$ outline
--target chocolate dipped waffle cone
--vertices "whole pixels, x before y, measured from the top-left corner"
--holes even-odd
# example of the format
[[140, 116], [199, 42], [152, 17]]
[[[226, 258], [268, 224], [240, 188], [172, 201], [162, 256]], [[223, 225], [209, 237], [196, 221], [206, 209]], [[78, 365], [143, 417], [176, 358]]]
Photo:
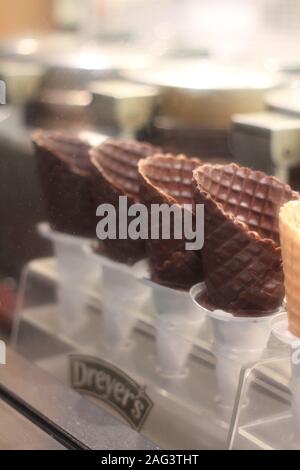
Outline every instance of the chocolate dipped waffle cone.
[[[183, 155], [158, 154], [150, 158], [139, 161], [140, 185], [140, 193], [141, 201], [147, 205], [150, 215], [154, 204], [166, 204], [170, 206], [176, 205], [181, 211], [184, 203], [193, 206], [193, 201], [192, 172], [197, 166], [201, 165], [201, 161], [195, 158], [190, 159]], [[172, 236], [168, 239], [163, 239], [162, 234], [160, 229], [158, 239], [149, 238], [146, 243], [146, 248], [150, 263], [151, 273], [152, 279], [157, 282], [174, 288], [183, 289], [188, 289], [194, 284], [202, 280], [202, 265], [200, 253], [198, 252], [186, 250], [186, 240], [184, 236], [180, 239], [175, 239], [171, 219], [170, 235]]]
[[[132, 141], [117, 140], [109, 139], [97, 148], [92, 149], [91, 154], [91, 161], [94, 176], [93, 183], [94, 196], [97, 203], [97, 206], [104, 203], [112, 204], [116, 209], [117, 216], [119, 212], [119, 196], [127, 196], [128, 200], [128, 208], [132, 204], [139, 202], [139, 185], [138, 164], [139, 160], [156, 153], [160, 150], [159, 149], [147, 143]], [[127, 238], [128, 239], [105, 240], [102, 245], [107, 255], [114, 259], [122, 262], [131, 263], [140, 259], [145, 255], [145, 244], [143, 240], [134, 240]], [[117, 220], [117, 227], [119, 224], [119, 220]], [[130, 217], [127, 222], [130, 223]]]
[[266, 174], [233, 164], [223, 165], [211, 165], [207, 164], [195, 169], [194, 176], [195, 202], [205, 204], [205, 238], [202, 256], [208, 300], [217, 307], [231, 311], [237, 315], [248, 314], [260, 314], [271, 311], [279, 307], [284, 297], [283, 272], [279, 239], [279, 230], [278, 217], [280, 206], [287, 201], [299, 198], [299, 194], [291, 190], [289, 186]]
[[33, 133], [32, 138], [36, 155], [37, 167], [44, 196], [49, 223], [54, 230], [84, 237], [95, 237], [96, 219], [95, 215], [96, 207], [94, 203], [91, 187], [92, 172], [89, 158], [90, 144], [76, 136], [59, 132], [39, 130]]
[[300, 255], [300, 201], [291, 201], [282, 206], [279, 216], [280, 235], [285, 282], [285, 289], [287, 304], [289, 330], [298, 337], [300, 337]]

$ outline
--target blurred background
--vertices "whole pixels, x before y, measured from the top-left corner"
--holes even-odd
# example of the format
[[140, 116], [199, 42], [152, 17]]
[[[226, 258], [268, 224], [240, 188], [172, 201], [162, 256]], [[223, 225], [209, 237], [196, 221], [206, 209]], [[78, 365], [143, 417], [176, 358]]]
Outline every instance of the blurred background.
[[50, 247], [37, 235], [36, 224], [45, 219], [43, 199], [36, 173], [30, 137], [33, 130], [39, 128], [71, 130], [97, 140], [100, 134], [150, 141], [162, 146], [165, 151], [198, 156], [204, 160], [222, 161], [229, 160], [274, 174], [299, 190], [300, 183], [300, 0], [147, 0], [2, 0], [0, 19], [0, 80], [5, 83], [6, 95], [0, 97], [0, 145], [0, 315], [6, 322], [14, 308], [15, 291], [22, 268], [31, 259], [50, 254]]

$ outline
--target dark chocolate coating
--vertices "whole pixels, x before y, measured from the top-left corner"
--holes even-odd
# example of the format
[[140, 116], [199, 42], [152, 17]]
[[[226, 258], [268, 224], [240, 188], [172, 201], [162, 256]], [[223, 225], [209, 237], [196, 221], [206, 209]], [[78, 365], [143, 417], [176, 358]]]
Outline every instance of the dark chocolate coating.
[[32, 137], [41, 184], [44, 195], [46, 208], [50, 225], [54, 230], [79, 236], [96, 238], [96, 206], [94, 202], [91, 186], [92, 175], [89, 157], [90, 145], [86, 142], [78, 138], [65, 133], [39, 130], [35, 132]]
[[[131, 141], [115, 140], [110, 139], [91, 151], [91, 162], [93, 170], [93, 191], [97, 206], [104, 203], [112, 204], [116, 209], [117, 216], [118, 214], [120, 196], [127, 196], [128, 200], [128, 207], [133, 204], [139, 201], [139, 188], [138, 165], [139, 160], [158, 152], [159, 148], [153, 146], [147, 143]], [[129, 239], [123, 240], [119, 239], [113, 240], [108, 239], [103, 241], [103, 245], [108, 256], [120, 262], [132, 263], [144, 257], [145, 255], [145, 244], [144, 240], [133, 240]], [[128, 217], [128, 224], [132, 220]], [[117, 225], [119, 221], [117, 217]]]
[[[160, 154], [140, 161], [139, 165], [140, 181], [140, 197], [142, 201], [148, 208], [150, 215], [152, 204], [168, 204], [169, 206], [176, 205], [182, 211], [182, 204], [193, 204], [192, 172], [197, 166], [201, 165], [201, 161], [195, 158], [190, 159], [183, 155], [176, 156], [169, 154], [164, 155]], [[149, 237], [146, 243], [146, 249], [150, 264], [152, 279], [157, 282], [175, 288], [187, 290], [193, 285], [203, 279], [201, 255], [199, 252], [186, 250], [185, 244], [187, 240], [184, 237], [178, 240], [171, 236], [171, 238], [166, 240], [162, 238], [162, 234], [160, 229], [158, 241]], [[170, 232], [172, 236], [173, 230], [173, 225], [171, 220]]]
[[209, 301], [218, 307], [233, 312], [243, 311], [254, 312], [266, 312], [274, 310], [281, 305], [284, 295], [283, 273], [278, 231], [278, 215], [280, 207], [283, 203], [291, 199], [299, 198], [299, 194], [291, 190], [289, 186], [282, 183], [275, 178], [256, 171], [233, 164], [225, 165], [212, 165], [206, 164], [194, 171], [194, 186], [195, 202], [205, 204], [205, 239], [202, 255], [204, 273]]

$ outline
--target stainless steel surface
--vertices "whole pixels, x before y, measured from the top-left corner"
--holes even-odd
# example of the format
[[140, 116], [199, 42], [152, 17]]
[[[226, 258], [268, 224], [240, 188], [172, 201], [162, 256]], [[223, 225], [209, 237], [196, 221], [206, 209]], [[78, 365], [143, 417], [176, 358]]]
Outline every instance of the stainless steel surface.
[[[62, 450], [66, 448], [53, 438], [7, 404], [0, 399], [0, 450]], [[1, 376], [1, 370], [0, 372], [0, 378]]]
[[299, 117], [300, 115], [300, 92], [299, 81], [297, 81], [296, 86], [287, 89], [283, 89], [275, 90], [269, 93], [266, 97], [265, 101], [268, 108], [280, 112], [293, 115]]
[[232, 117], [231, 148], [232, 152], [238, 162], [244, 166], [248, 166], [274, 174], [283, 181], [289, 182], [290, 170], [300, 165], [300, 118], [276, 112], [261, 112], [263, 113], [237, 114]]
[[261, 111], [264, 107], [264, 95], [268, 91], [281, 83], [282, 78], [273, 73], [267, 73], [262, 69], [239, 66], [233, 66], [207, 60], [176, 61], [145, 70], [131, 70], [124, 72], [126, 77], [141, 83], [158, 86], [162, 93], [162, 114], [180, 119], [185, 123], [201, 125], [206, 128], [217, 129], [227, 129], [230, 125], [230, 117], [235, 113]]
[[34, 99], [38, 91], [45, 71], [43, 67], [37, 64], [23, 63], [16, 63], [12, 61], [4, 61], [0, 60], [0, 77], [5, 81], [7, 92], [7, 99], [12, 103], [21, 105], [26, 103], [28, 101]]
[[118, 449], [122, 450], [149, 449], [156, 448], [153, 444], [97, 406], [81, 397], [76, 393], [56, 380], [9, 349], [7, 356], [7, 365], [1, 367], [0, 374], [0, 397], [4, 396], [19, 409], [23, 409], [38, 423], [44, 423], [46, 429], [57, 435], [57, 439], [70, 443], [70, 447], [84, 448], [98, 450], [109, 450]]
[[137, 131], [143, 127], [151, 124], [151, 121], [158, 96], [158, 91], [155, 87], [137, 84], [122, 80], [104, 80], [90, 83], [89, 89], [93, 96], [93, 106], [94, 112], [98, 125], [104, 128], [112, 128], [121, 131], [122, 138], [134, 138]]

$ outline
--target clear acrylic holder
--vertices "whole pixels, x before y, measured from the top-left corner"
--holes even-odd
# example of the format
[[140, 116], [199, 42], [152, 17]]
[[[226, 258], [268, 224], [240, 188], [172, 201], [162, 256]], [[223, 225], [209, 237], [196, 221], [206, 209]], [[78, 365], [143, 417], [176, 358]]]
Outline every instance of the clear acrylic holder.
[[239, 382], [241, 370], [248, 364], [256, 362], [260, 359], [268, 343], [271, 332], [272, 319], [282, 310], [280, 309], [272, 315], [255, 317], [238, 317], [231, 314], [220, 309], [212, 311], [199, 304], [198, 296], [205, 291], [206, 286], [202, 283], [195, 286], [191, 289], [191, 296], [195, 305], [201, 313], [207, 316], [211, 322], [213, 334], [213, 346], [212, 350], [216, 358], [216, 373], [219, 392], [219, 404], [225, 420], [229, 421], [231, 418]]
[[85, 321], [85, 310], [87, 302], [87, 292], [93, 288], [96, 284], [100, 287], [101, 271], [96, 263], [91, 262], [87, 254], [86, 249], [93, 241], [89, 239], [53, 231], [48, 224], [43, 223], [38, 226], [39, 233], [52, 242], [57, 262], [57, 271], [59, 281], [57, 287], [57, 294], [58, 302], [60, 306], [61, 314], [58, 319], [58, 327], [59, 329], [68, 331], [71, 335], [78, 330]]
[[[149, 296], [142, 303], [142, 307], [130, 304], [132, 297], [127, 297], [129, 272], [126, 266], [120, 275], [118, 295], [112, 296], [112, 280], [116, 282], [119, 266], [110, 260], [99, 260], [98, 256], [92, 262], [100, 263], [102, 272], [101, 285], [94, 289], [87, 289], [85, 293], [87, 304], [85, 311], [86, 320], [73, 335], [60, 327], [56, 320], [61, 315], [60, 306], [56, 303], [55, 291], [60, 282], [57, 261], [53, 259], [36, 260], [29, 264], [24, 271], [19, 301], [19, 335], [15, 335], [17, 348], [40, 367], [49, 372], [65, 383], [69, 385], [69, 356], [75, 353], [102, 359], [121, 370], [146, 390], [154, 406], [142, 429], [143, 434], [163, 448], [184, 449], [226, 449], [230, 424], [225, 417], [218, 398], [220, 394], [216, 371], [216, 362], [213, 350], [212, 324], [206, 321], [206, 313], [195, 308], [188, 294], [151, 283], [145, 271], [145, 262], [141, 261], [134, 268], [133, 286], [143, 278], [143, 288], [147, 287]], [[105, 282], [108, 288], [106, 298], [116, 302], [111, 311], [105, 308]], [[127, 308], [122, 309], [126, 302], [122, 302], [122, 280], [126, 279]], [[108, 408], [110, 412], [120, 417], [113, 408]], [[133, 317], [128, 324], [126, 315]], [[99, 406], [108, 406], [99, 400]], [[103, 269], [107, 262], [108, 271]], [[126, 322], [128, 330], [123, 327]], [[108, 339], [110, 330], [112, 338]]]
[[197, 336], [204, 321], [198, 310], [194, 305], [190, 296], [189, 292], [173, 289], [153, 282], [148, 279], [144, 279], [144, 283], [152, 288], [152, 296], [155, 314], [156, 338], [156, 350], [159, 370], [162, 376], [173, 378], [180, 377], [184, 374], [186, 362], [193, 345], [194, 340]]
[[245, 448], [283, 450], [300, 449], [300, 374], [299, 355], [300, 340], [288, 331], [288, 322], [286, 313], [282, 313], [274, 319], [272, 326], [273, 339], [278, 345], [278, 355], [274, 354], [250, 368], [245, 369], [240, 380], [239, 391], [239, 399], [236, 400], [235, 409], [228, 440], [228, 445], [230, 449]]
[[130, 335], [137, 321], [140, 314], [144, 312], [149, 304], [151, 293], [151, 289], [143, 284], [140, 279], [147, 270], [147, 262], [143, 260], [131, 266], [112, 260], [102, 255], [94, 253], [90, 248], [86, 248], [88, 258], [92, 264], [98, 265], [102, 273], [101, 298], [103, 321], [103, 325], [105, 333], [106, 347], [112, 351], [117, 351], [129, 345]]
[[290, 381], [291, 403], [292, 427], [293, 431], [292, 434], [292, 447], [300, 449], [300, 339], [291, 333], [288, 328], [288, 318], [286, 314], [282, 314], [273, 325], [272, 331], [277, 339], [289, 347], [290, 357]]

